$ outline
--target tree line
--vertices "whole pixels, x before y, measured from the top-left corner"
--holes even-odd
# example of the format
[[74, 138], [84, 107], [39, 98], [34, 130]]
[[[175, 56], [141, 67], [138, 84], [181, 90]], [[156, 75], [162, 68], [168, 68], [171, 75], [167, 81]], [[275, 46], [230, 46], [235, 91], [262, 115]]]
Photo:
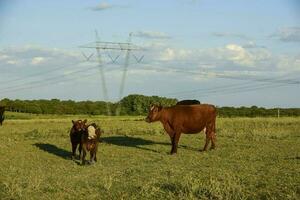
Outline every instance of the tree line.
[[[5, 106], [6, 111], [39, 114], [77, 114], [100, 115], [107, 115], [107, 106], [110, 110], [112, 115], [119, 113], [122, 115], [145, 115], [148, 113], [149, 105], [154, 104], [158, 104], [164, 106], [171, 106], [176, 104], [179, 100], [172, 98], [168, 98], [156, 96], [147, 96], [134, 94], [124, 97], [123, 99], [116, 103], [100, 101], [84, 101], [62, 100], [57, 99], [45, 100], [12, 100], [5, 98], [0, 101], [0, 106]], [[278, 113], [278, 108], [266, 108], [254, 106], [250, 107], [218, 107], [218, 115], [224, 117], [240, 117], [238, 116], [247, 117], [274, 117], [278, 115], [283, 116], [300, 116], [300, 108], [280, 108]]]

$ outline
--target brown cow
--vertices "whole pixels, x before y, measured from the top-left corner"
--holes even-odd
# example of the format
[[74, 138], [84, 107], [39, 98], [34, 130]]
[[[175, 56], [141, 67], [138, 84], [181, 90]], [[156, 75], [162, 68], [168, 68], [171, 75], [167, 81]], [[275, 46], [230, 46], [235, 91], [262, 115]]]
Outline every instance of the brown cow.
[[90, 152], [90, 163], [91, 165], [94, 161], [97, 162], [97, 158], [96, 156], [98, 148], [99, 138], [100, 140], [101, 131], [94, 122], [91, 124], [86, 126], [83, 133], [81, 137], [81, 144], [83, 153], [82, 158], [82, 165], [85, 165], [85, 159], [87, 152]]
[[214, 149], [216, 145], [216, 136], [215, 125], [217, 113], [215, 106], [207, 104], [201, 104], [197, 105], [178, 105], [164, 108], [160, 106], [151, 106], [149, 113], [146, 119], [146, 122], [152, 122], [159, 121], [162, 123], [165, 130], [169, 135], [171, 140], [172, 145], [171, 154], [177, 153], [177, 148], [181, 133], [189, 134], [193, 134], [197, 133], [201, 131], [205, 128], [206, 140], [205, 145], [202, 151], [206, 151], [210, 141], [212, 142], [211, 149]]
[[73, 125], [70, 131], [70, 139], [72, 146], [72, 159], [75, 159], [77, 146], [79, 145], [79, 158], [81, 155], [82, 146], [81, 143], [81, 139], [83, 132], [84, 132], [87, 120], [85, 119], [84, 121], [80, 120], [74, 121], [73, 119], [72, 121]]
[[0, 106], [0, 123], [1, 127], [4, 120], [5, 116], [4, 118], [5, 107], [4, 106]]

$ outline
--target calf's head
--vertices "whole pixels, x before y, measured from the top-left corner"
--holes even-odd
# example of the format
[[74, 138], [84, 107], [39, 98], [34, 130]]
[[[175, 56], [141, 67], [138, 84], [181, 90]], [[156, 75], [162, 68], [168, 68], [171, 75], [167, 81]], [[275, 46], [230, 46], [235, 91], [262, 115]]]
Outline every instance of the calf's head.
[[162, 108], [161, 106], [151, 105], [153, 106], [150, 106], [149, 112], [147, 117], [146, 117], [145, 121], [149, 123], [154, 122], [159, 120]]
[[78, 120], [76, 121], [72, 120], [73, 126], [76, 131], [81, 132], [79, 131], [84, 131], [86, 128], [86, 124], [87, 120], [85, 119], [86, 120], [81, 121], [83, 120]]

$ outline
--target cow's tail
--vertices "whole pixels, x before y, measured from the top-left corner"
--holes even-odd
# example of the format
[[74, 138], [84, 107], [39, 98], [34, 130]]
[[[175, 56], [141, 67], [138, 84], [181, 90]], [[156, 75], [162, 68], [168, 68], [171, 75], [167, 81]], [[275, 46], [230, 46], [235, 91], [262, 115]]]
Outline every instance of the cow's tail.
[[213, 124], [213, 128], [212, 129], [215, 134], [216, 134], [216, 119], [218, 114], [217, 109], [214, 105], [214, 115]]

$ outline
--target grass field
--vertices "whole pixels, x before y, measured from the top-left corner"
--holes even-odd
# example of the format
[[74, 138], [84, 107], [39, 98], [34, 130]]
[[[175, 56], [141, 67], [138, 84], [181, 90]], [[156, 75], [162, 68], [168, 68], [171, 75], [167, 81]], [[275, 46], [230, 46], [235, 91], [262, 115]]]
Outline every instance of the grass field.
[[[160, 123], [148, 124], [143, 121], [143, 117], [63, 116], [42, 116], [8, 113], [7, 118], [0, 130], [0, 199], [148, 199], [300, 199], [300, 118], [218, 118], [217, 125], [217, 150], [205, 152], [198, 151], [203, 147], [205, 138], [203, 133], [192, 135], [182, 135], [177, 155], [173, 156], [169, 155], [171, 149], [169, 138], [164, 132]], [[98, 162], [93, 165], [83, 166], [79, 165], [79, 161], [70, 161], [70, 151], [69, 130], [71, 126], [71, 119], [86, 118], [91, 122], [97, 122], [104, 130], [98, 152]]]

